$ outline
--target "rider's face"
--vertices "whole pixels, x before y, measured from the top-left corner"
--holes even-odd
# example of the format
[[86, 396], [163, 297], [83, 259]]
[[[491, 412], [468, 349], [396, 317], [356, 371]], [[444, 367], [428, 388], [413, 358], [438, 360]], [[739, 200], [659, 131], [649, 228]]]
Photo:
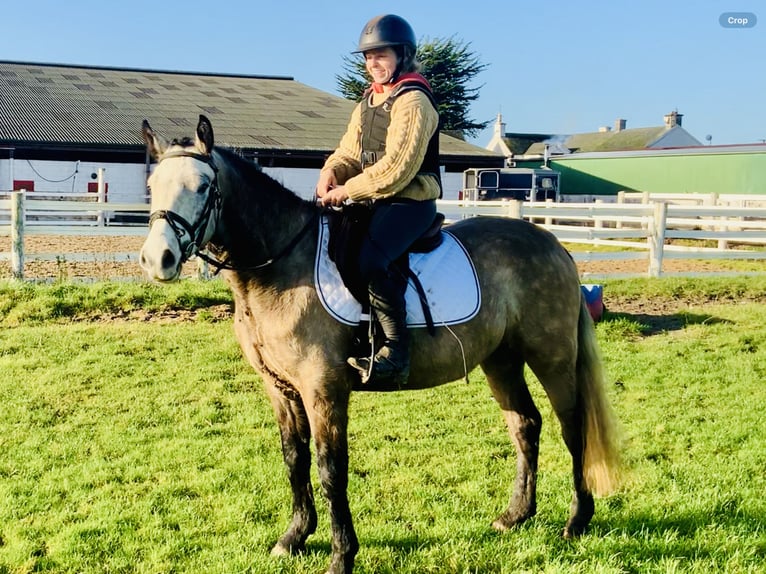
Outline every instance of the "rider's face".
[[369, 50], [364, 52], [366, 68], [375, 83], [385, 84], [391, 80], [394, 74], [398, 62], [396, 52], [390, 47]]

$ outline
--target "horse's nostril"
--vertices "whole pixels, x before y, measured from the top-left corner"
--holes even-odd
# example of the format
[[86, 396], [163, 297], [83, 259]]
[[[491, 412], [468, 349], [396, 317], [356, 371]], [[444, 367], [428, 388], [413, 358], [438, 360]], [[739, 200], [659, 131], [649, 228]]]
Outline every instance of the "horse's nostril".
[[176, 258], [173, 254], [171, 250], [167, 249], [163, 251], [161, 261], [161, 265], [163, 269], [173, 268], [176, 264]]

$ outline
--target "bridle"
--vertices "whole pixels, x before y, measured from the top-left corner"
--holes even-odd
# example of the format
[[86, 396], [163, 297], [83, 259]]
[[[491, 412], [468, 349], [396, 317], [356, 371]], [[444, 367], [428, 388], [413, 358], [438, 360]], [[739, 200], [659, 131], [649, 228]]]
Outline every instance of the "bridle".
[[160, 157], [159, 162], [176, 157], [189, 157], [208, 164], [213, 170], [215, 174], [211, 183], [207, 184], [207, 197], [201, 213], [193, 224], [189, 223], [184, 217], [173, 211], [167, 210], [158, 210], [151, 213], [149, 219], [149, 228], [158, 220], [165, 220], [172, 230], [178, 242], [182, 257], [182, 263], [187, 261], [191, 256], [200, 254], [206, 231], [211, 219], [217, 222], [222, 202], [222, 197], [218, 185], [218, 169], [211, 156], [183, 150], [179, 150], [164, 154]]
[[[186, 262], [191, 256], [195, 255], [204, 261], [216, 267], [216, 274], [223, 269], [255, 271], [269, 266], [291, 252], [303, 238], [319, 216], [316, 213], [310, 218], [296, 235], [275, 255], [260, 263], [242, 266], [233, 264], [228, 258], [223, 261], [201, 252], [205, 236], [205, 232], [211, 220], [217, 222], [219, 217], [222, 203], [222, 196], [218, 184], [218, 169], [211, 156], [184, 150], [176, 150], [162, 155], [157, 163], [169, 158], [180, 157], [189, 157], [208, 164], [213, 170], [215, 175], [211, 183], [207, 185], [208, 194], [204, 207], [194, 224], [190, 224], [185, 218], [175, 212], [168, 210], [158, 210], [151, 213], [149, 219], [149, 228], [156, 221], [162, 219], [167, 221], [178, 242], [182, 256], [181, 263]], [[187, 235], [189, 240], [184, 241]]]

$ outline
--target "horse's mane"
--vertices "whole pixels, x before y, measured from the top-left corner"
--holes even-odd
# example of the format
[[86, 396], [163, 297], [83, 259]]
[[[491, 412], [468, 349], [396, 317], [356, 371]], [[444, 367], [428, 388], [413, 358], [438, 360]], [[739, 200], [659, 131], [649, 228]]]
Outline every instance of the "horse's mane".
[[169, 146], [177, 145], [183, 147], [190, 147], [195, 145], [195, 140], [189, 137], [184, 137], [180, 138], [175, 138], [170, 142]]
[[219, 153], [229, 165], [231, 165], [243, 181], [248, 187], [257, 188], [262, 192], [268, 193], [271, 197], [280, 196], [284, 196], [304, 203], [308, 203], [291, 190], [287, 188], [281, 183], [264, 172], [261, 166], [256, 162], [246, 158], [233, 149], [225, 147], [220, 147], [216, 146], [215, 151]]
[[[232, 148], [226, 147], [216, 146], [214, 151], [216, 151], [225, 157], [226, 161], [232, 164], [235, 164], [235, 170], [242, 172], [247, 172], [254, 170], [257, 172], [262, 173], [262, 168], [257, 162], [247, 159], [239, 152]], [[246, 173], [244, 177], [249, 177]]]
[[224, 223], [229, 239], [227, 249], [233, 261], [251, 261], [254, 253], [273, 254], [274, 250], [289, 243], [294, 226], [319, 210], [315, 202], [303, 199], [263, 171], [257, 163], [246, 158], [233, 149], [215, 146], [214, 151], [218, 158], [219, 178], [226, 173], [226, 180], [221, 179], [221, 189], [225, 180], [227, 191], [224, 195]]

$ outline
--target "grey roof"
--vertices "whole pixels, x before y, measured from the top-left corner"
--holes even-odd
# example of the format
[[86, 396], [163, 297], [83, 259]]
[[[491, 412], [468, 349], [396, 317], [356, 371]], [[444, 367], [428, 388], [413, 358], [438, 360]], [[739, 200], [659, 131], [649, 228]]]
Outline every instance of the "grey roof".
[[[231, 75], [169, 71], [162, 71], [0, 61], [0, 145], [59, 145], [92, 148], [143, 147], [140, 131], [141, 121], [146, 117], [157, 132], [172, 137], [192, 135], [200, 113], [207, 115], [213, 124], [217, 143], [256, 153], [267, 150], [276, 154], [326, 154], [334, 149], [344, 131], [354, 103], [303, 84], [289, 77]], [[440, 139], [442, 159], [455, 158], [491, 161], [502, 157], [482, 148], [442, 134]]]
[[[629, 128], [620, 130], [595, 132], [575, 134], [558, 138], [558, 142], [573, 152], [579, 153], [616, 151], [645, 149], [658, 146], [662, 139], [669, 134], [676, 134], [684, 145], [701, 145], [699, 141], [681, 127], [653, 126], [655, 127]], [[539, 141], [529, 146], [526, 152], [528, 154], [543, 154], [546, 141]]]
[[[625, 129], [617, 131], [595, 132], [576, 134], [567, 137], [563, 144], [566, 147], [577, 152], [631, 150], [647, 148], [669, 129], [660, 125], [659, 127], [636, 128]], [[544, 143], [540, 142], [530, 146], [526, 153], [544, 153]]]

